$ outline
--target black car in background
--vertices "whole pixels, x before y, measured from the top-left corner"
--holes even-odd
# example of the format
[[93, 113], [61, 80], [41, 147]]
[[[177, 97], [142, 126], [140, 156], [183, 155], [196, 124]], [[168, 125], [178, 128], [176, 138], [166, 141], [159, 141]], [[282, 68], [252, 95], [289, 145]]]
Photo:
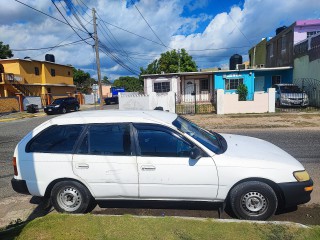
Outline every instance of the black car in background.
[[67, 97], [65, 98], [61, 98], [54, 100], [51, 104], [44, 108], [44, 112], [48, 114], [53, 114], [60, 113], [64, 114], [72, 110], [77, 111], [78, 111], [80, 107], [79, 103], [76, 98], [72, 97]]

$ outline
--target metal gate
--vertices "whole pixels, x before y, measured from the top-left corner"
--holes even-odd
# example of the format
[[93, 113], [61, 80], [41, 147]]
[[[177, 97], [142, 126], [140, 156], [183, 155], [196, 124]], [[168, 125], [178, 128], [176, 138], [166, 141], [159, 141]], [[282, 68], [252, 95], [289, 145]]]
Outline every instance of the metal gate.
[[319, 108], [320, 106], [320, 80], [311, 78], [301, 78], [297, 79], [294, 79], [293, 83], [300, 87], [301, 89], [307, 93], [309, 100], [309, 106]]

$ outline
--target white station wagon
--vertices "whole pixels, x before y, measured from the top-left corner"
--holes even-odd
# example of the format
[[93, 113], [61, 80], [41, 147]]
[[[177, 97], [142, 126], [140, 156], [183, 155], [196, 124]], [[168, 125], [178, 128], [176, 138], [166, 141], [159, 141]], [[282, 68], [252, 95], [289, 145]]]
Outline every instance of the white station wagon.
[[99, 110], [73, 113], [51, 119], [37, 127], [23, 138], [16, 147], [13, 158], [14, 172], [12, 186], [15, 191], [32, 195], [50, 197], [54, 207], [58, 212], [79, 213], [86, 212], [94, 200], [154, 200], [177, 201], [202, 201], [229, 204], [235, 215], [241, 219], [264, 220], [273, 215], [277, 208], [289, 207], [308, 202], [313, 188], [313, 183], [303, 166], [293, 157], [273, 144], [259, 139], [243, 136], [227, 134], [220, 134], [206, 130], [178, 115], [161, 111], [103, 111]]

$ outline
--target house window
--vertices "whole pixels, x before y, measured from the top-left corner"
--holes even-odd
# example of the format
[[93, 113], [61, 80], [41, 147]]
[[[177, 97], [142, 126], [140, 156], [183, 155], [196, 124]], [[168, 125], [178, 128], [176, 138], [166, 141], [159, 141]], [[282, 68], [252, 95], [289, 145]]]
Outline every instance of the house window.
[[165, 92], [169, 92], [170, 90], [170, 82], [156, 82], [158, 83], [154, 83], [154, 92], [160, 93]]
[[273, 44], [272, 42], [269, 46], [268, 51], [269, 58], [272, 58], [273, 56]]
[[319, 33], [320, 33], [320, 31], [313, 31], [311, 32], [307, 32], [307, 38], [308, 38]]
[[279, 75], [274, 75], [276, 76], [272, 76], [272, 85], [281, 83], [281, 76]]
[[200, 91], [208, 91], [209, 89], [209, 80], [207, 79], [200, 79]]
[[281, 50], [284, 51], [286, 50], [286, 36], [284, 35], [281, 39]]
[[240, 84], [243, 84], [243, 79], [241, 78], [239, 79], [225, 79], [225, 90], [236, 90]]
[[69, 70], [68, 72], [68, 76], [72, 75], [71, 74]]
[[51, 69], [51, 76], [54, 77], [56, 75], [55, 70], [56, 69]]
[[37, 67], [35, 67], [34, 71], [35, 69], [35, 75], [39, 75], [39, 68]]

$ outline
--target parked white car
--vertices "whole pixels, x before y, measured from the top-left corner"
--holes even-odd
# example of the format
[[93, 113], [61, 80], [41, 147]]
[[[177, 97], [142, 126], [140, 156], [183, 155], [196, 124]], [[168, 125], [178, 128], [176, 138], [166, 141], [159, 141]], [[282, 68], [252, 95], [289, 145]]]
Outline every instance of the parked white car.
[[276, 91], [276, 99], [275, 99], [277, 108], [278, 107], [282, 107], [287, 106], [294, 107], [292, 106], [307, 107], [309, 104], [309, 98], [307, 94], [303, 91], [296, 85], [292, 84], [276, 84], [272, 87], [274, 87]]
[[175, 114], [161, 111], [96, 111], [76, 112], [51, 119], [37, 127], [23, 138], [16, 147], [13, 158], [14, 174], [12, 185], [16, 192], [49, 197], [54, 207], [58, 212], [79, 213], [86, 212], [92, 201], [116, 199], [127, 200], [207, 201], [215, 203], [228, 203], [237, 217], [243, 219], [264, 220], [273, 215], [277, 209], [296, 205], [308, 202], [313, 188], [313, 183], [303, 166], [294, 158], [284, 151], [270, 143], [259, 139], [243, 136], [210, 132]]

